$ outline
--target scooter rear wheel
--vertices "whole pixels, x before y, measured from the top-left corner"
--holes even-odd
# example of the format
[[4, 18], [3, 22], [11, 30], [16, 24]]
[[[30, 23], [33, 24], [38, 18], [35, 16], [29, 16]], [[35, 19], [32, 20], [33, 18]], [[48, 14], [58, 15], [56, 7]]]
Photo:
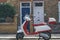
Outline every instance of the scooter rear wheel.
[[44, 34], [46, 34], [50, 37], [48, 38], [44, 37], [40, 35], [42, 33], [39, 34], [39, 39], [37, 40], [39, 40], [41, 36], [44, 40], [50, 40], [51, 38], [51, 33], [49, 32], [41, 32]]
[[51, 38], [51, 33], [49, 32], [43, 32], [49, 36], [49, 38], [47, 39], [43, 37], [44, 40], [50, 40]]

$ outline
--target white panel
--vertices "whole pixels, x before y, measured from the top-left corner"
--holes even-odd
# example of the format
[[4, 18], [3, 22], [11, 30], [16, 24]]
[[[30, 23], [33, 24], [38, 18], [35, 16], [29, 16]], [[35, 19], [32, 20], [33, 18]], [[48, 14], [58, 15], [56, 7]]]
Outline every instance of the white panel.
[[35, 27], [35, 32], [41, 31], [50, 30], [52, 29], [47, 25], [42, 25], [44, 26], [35, 26], [34, 29]]
[[33, 2], [33, 19], [34, 17], [33, 21], [34, 19], [34, 24], [41, 24], [39, 23], [44, 22], [44, 6], [44, 2], [43, 1], [41, 2], [43, 5], [41, 6], [35, 6], [35, 3], [39, 3], [37, 2]]

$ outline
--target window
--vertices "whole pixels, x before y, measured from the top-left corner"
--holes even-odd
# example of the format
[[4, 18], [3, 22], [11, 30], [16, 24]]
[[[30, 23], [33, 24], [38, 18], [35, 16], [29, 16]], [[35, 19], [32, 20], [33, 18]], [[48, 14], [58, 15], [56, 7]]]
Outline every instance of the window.
[[30, 3], [22, 3], [22, 6], [30, 6]]
[[0, 2], [0, 23], [9, 23], [13, 22], [13, 19], [16, 12], [15, 7], [11, 5], [6, 3], [2, 3], [2, 5]]
[[41, 3], [35, 3], [35, 6], [43, 6], [43, 3], [39, 2]]
[[4, 18], [3, 16], [1, 19], [0, 17], [0, 23], [9, 23], [13, 22], [13, 18], [9, 17]]

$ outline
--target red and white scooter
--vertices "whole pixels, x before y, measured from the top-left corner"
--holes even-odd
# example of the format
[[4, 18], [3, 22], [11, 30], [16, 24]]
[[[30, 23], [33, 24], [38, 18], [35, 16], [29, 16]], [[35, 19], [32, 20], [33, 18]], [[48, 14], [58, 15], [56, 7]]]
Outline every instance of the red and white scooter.
[[25, 21], [24, 22], [21, 26], [21, 29], [18, 30], [17, 33], [16, 37], [17, 39], [18, 40], [18, 38], [19, 38], [23, 39], [24, 35], [35, 35], [39, 34], [39, 39], [41, 37], [45, 40], [49, 40], [51, 37], [51, 28], [44, 22], [43, 22], [39, 24], [32, 24], [34, 28], [35, 31], [31, 33], [27, 30], [27, 26], [29, 22], [30, 20], [31, 22], [31, 20], [27, 14], [25, 17]]

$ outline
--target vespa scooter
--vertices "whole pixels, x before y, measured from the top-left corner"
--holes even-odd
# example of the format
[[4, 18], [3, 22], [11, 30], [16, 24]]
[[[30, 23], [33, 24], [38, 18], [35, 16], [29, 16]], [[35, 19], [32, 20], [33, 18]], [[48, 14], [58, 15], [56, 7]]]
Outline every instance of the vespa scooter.
[[39, 24], [32, 24], [34, 28], [35, 31], [31, 33], [27, 30], [27, 26], [29, 22], [30, 21], [31, 21], [30, 17], [27, 15], [23, 18], [25, 18], [25, 20], [23, 24], [21, 25], [21, 29], [18, 30], [16, 35], [16, 39], [18, 40], [19, 38], [22, 39], [23, 39], [24, 36], [29, 35], [35, 35], [39, 34], [39, 39], [38, 40], [40, 39], [41, 36], [44, 40], [49, 40], [51, 37], [51, 30], [50, 26], [47, 25], [47, 23], [43, 22]]

